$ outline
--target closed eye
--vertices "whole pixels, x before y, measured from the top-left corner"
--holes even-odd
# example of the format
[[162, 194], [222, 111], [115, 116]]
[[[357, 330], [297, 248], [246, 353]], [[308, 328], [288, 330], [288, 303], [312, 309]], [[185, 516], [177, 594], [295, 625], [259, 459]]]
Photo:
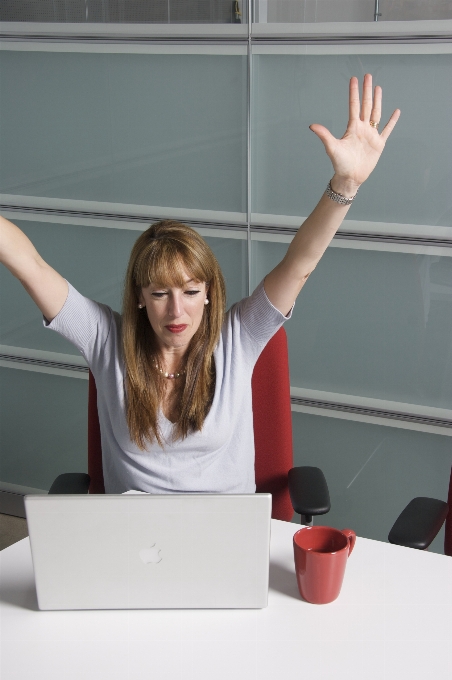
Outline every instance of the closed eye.
[[185, 294], [192, 297], [198, 295], [200, 292], [200, 290], [188, 290], [184, 292], [186, 293]]

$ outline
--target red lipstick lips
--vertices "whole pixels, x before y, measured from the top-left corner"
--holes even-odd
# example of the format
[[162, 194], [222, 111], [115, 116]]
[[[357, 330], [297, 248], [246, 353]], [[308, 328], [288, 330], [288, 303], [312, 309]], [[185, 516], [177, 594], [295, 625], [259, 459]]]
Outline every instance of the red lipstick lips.
[[180, 325], [167, 325], [166, 328], [172, 333], [180, 333], [184, 331], [187, 327], [187, 325], [182, 324]]

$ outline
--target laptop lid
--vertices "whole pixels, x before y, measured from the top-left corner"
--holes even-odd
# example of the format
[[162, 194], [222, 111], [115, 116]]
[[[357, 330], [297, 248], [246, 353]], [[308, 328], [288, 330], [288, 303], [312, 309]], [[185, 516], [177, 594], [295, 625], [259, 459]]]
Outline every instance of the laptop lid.
[[24, 497], [39, 606], [41, 610], [56, 609], [211, 608], [261, 608], [267, 606], [269, 567], [271, 494], [220, 495], [216, 494], [185, 494], [155, 495], [141, 494], [137, 495], [29, 495]]

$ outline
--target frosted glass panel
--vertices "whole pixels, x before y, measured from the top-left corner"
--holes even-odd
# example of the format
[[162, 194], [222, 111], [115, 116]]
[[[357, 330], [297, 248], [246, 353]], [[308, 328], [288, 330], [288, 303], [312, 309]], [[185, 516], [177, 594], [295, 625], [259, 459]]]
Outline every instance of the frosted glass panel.
[[87, 408], [88, 380], [75, 379], [16, 369], [0, 368], [0, 437], [2, 444], [0, 460], [0, 480], [13, 484], [48, 490], [56, 476], [65, 472], [87, 472]]
[[[286, 324], [289, 340], [291, 375], [291, 384], [298, 387], [452, 409], [452, 257], [444, 257], [330, 247], [302, 290], [296, 304], [292, 320]], [[286, 244], [252, 241], [252, 272], [255, 284], [281, 260], [287, 248]]]
[[374, 20], [375, 0], [256, 0], [257, 10], [255, 19], [256, 23], [308, 23], [331, 22], [369, 22]]
[[[256, 0], [256, 11], [255, 22], [260, 23], [311, 23], [334, 22], [373, 22], [375, 18], [375, 0]], [[379, 21], [439, 20], [452, 18], [452, 9], [450, 0], [397, 0], [379, 0]]]
[[314, 122], [323, 124], [337, 137], [343, 136], [348, 116], [348, 81], [353, 74], [361, 79], [366, 72], [373, 73], [375, 83], [383, 86], [384, 100], [382, 120], [386, 122], [393, 110], [398, 107], [402, 112], [401, 118], [385, 149], [382, 159], [368, 182], [361, 187], [358, 197], [348, 214], [348, 219], [395, 223], [452, 226], [452, 128], [449, 123], [448, 113], [452, 105], [452, 54], [345, 55], [319, 56], [281, 55], [257, 55], [253, 57], [254, 82], [253, 155], [253, 212], [281, 215], [308, 215], [315, 206], [332, 174], [331, 164], [320, 141], [307, 127]]
[[237, 55], [193, 54], [111, 54], [2, 51], [0, 57], [2, 91], [15, 96], [3, 96], [0, 101], [0, 191], [9, 194], [141, 205], [163, 206], [244, 213], [246, 208], [246, 57]]
[[[409, 501], [417, 495], [447, 500], [447, 496], [452, 460], [451, 437], [429, 434], [401, 429], [300, 413], [293, 413], [295, 465], [312, 465], [320, 467], [324, 473], [329, 487], [331, 500], [331, 511], [325, 516], [316, 520], [317, 525], [325, 523], [340, 529], [351, 528], [363, 537], [384, 541], [397, 517]], [[428, 550], [443, 553], [444, 536], [443, 529]]]
[[[139, 235], [137, 231], [14, 220], [16, 224], [28, 235], [44, 259], [86, 296], [109, 305], [120, 312], [123, 280], [131, 248]], [[58, 335], [43, 328], [40, 313], [20, 284], [4, 267], [0, 267], [0, 319], [0, 344], [73, 354], [78, 352], [72, 345]], [[206, 237], [220, 264], [227, 282], [229, 305], [245, 296], [247, 283], [247, 241], [233, 238]]]
[[241, 23], [246, 12], [246, 1], [238, 0], [238, 7], [230, 0], [208, 0], [208, 2], [196, 0], [33, 0], [4, 0], [0, 6], [0, 21], [10, 21], [76, 23], [185, 23], [193, 24], [216, 23]]

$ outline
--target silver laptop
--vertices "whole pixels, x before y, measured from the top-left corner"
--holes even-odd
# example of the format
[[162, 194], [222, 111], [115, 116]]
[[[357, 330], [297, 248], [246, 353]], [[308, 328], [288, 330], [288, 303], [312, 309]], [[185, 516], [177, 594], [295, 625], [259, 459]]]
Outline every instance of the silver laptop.
[[175, 494], [169, 495], [128, 494], [122, 495], [32, 495], [24, 497], [39, 606], [41, 610], [173, 608], [262, 608], [267, 606], [268, 588], [271, 503], [271, 494], [220, 495], [216, 494]]

